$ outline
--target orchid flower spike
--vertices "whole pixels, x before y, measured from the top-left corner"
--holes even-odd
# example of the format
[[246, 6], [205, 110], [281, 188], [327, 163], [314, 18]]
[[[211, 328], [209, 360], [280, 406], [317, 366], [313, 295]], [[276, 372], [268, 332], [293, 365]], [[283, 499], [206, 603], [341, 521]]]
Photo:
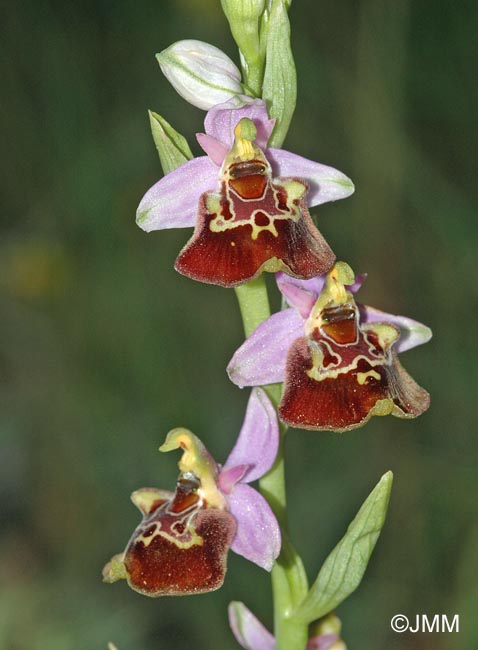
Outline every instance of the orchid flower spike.
[[137, 212], [137, 224], [147, 232], [165, 228], [195, 226], [194, 234], [178, 256], [175, 267], [180, 273], [199, 281], [230, 287], [245, 283], [265, 271], [283, 271], [297, 278], [311, 278], [330, 269], [335, 259], [334, 254], [312, 222], [307, 207], [350, 196], [354, 189], [352, 182], [339, 171], [283, 150], [265, 148], [275, 122], [268, 117], [264, 101], [244, 98], [244, 105], [238, 109], [233, 101], [209, 110], [205, 120], [206, 133], [197, 135], [200, 145], [208, 155], [190, 160], [168, 174], [151, 188], [142, 199]]
[[143, 519], [134, 532], [124, 552], [113, 557], [103, 570], [104, 581], [111, 582], [124, 578], [134, 590], [149, 596], [197, 594], [212, 591], [222, 586], [225, 577], [228, 548], [269, 571], [280, 551], [281, 537], [279, 525], [268, 503], [249, 483], [258, 479], [270, 469], [276, 457], [279, 438], [278, 424], [274, 409], [263, 390], [255, 389], [251, 393], [243, 425], [237, 441], [223, 467], [218, 465], [198, 438], [188, 430], [180, 428], [170, 431], [160, 451], [182, 449], [183, 455], [179, 462], [180, 472], [175, 493], [152, 488], [143, 488], [133, 493], [132, 500], [142, 513]]
[[228, 366], [228, 372], [232, 381], [240, 387], [284, 382], [284, 391], [279, 407], [280, 419], [291, 426], [315, 430], [345, 431], [362, 426], [374, 415], [392, 415], [403, 418], [413, 418], [426, 411], [429, 405], [429, 394], [415, 382], [399, 363], [397, 354], [431, 339], [431, 330], [417, 321], [389, 314], [355, 302], [354, 296], [365, 276], [356, 278], [347, 264], [340, 262], [326, 275], [303, 282], [278, 273], [277, 280], [281, 292], [292, 307], [275, 314], [259, 326], [236, 352]]

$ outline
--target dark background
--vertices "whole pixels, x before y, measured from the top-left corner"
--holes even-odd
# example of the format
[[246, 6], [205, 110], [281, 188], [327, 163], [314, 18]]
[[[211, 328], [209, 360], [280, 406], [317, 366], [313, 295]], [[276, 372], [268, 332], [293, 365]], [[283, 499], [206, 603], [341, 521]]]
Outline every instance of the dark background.
[[[100, 575], [105, 560], [122, 549], [140, 517], [128, 498], [131, 491], [146, 484], [170, 489], [175, 482], [177, 457], [156, 451], [171, 427], [185, 424], [202, 437], [218, 460], [224, 460], [238, 431], [248, 394], [229, 384], [223, 368], [243, 337], [233, 292], [194, 283], [173, 272], [173, 260], [189, 234], [184, 230], [145, 234], [133, 223], [138, 200], [161, 174], [145, 110], [157, 110], [187, 137], [198, 155], [192, 134], [201, 130], [204, 113], [182, 102], [162, 76], [153, 55], [181, 37], [211, 41], [238, 60], [218, 0], [56, 2], [29, 0], [4, 6], [0, 47], [2, 175], [0, 303], [0, 648], [11, 650], [104, 649], [110, 639], [122, 650], [218, 649], [237, 647], [226, 622], [226, 605], [231, 599], [244, 600], [267, 624], [271, 624], [269, 576], [231, 553], [225, 587], [216, 593], [184, 599], [147, 600], [121, 584], [103, 585]], [[311, 578], [381, 474], [392, 468], [396, 479], [387, 523], [360, 589], [338, 609], [349, 649], [472, 650], [478, 647], [477, 510], [475, 363], [472, 346], [476, 329], [474, 177], [470, 168], [478, 150], [472, 103], [476, 98], [478, 3], [471, 2], [356, 0], [295, 0], [290, 14], [299, 80], [298, 106], [285, 148], [342, 169], [356, 182], [357, 192], [349, 199], [315, 209], [322, 231], [338, 255], [369, 275], [360, 300], [431, 324], [434, 341], [401, 357], [405, 366], [432, 395], [432, 408], [416, 422], [377, 417], [363, 429], [344, 435], [291, 431], [287, 443], [291, 528]], [[389, 630], [392, 614], [460, 614], [460, 634], [397, 635]]]

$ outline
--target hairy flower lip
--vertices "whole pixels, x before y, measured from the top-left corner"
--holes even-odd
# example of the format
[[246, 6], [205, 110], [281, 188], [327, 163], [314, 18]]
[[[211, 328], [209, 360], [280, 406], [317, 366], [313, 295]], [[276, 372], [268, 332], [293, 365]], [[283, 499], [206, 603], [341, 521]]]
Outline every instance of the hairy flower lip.
[[104, 580], [109, 583], [125, 577], [132, 589], [149, 596], [175, 595], [209, 592], [222, 586], [226, 570], [226, 557], [229, 549], [269, 571], [281, 550], [281, 535], [279, 525], [269, 505], [262, 495], [248, 484], [264, 475], [274, 463], [279, 443], [279, 432], [277, 418], [274, 408], [263, 390], [255, 388], [251, 393], [244, 421], [236, 443], [223, 466], [218, 465], [198, 438], [186, 429], [179, 428], [171, 430], [160, 450], [165, 451], [180, 449], [183, 453], [179, 462], [180, 476], [174, 493], [154, 488], [143, 488], [133, 493], [132, 500], [144, 517], [133, 534], [124, 553], [114, 557], [104, 568]]
[[[373, 366], [374, 359], [365, 356], [366, 352], [361, 332], [359, 340], [361, 347], [350, 347], [355, 360], [360, 357], [362, 366], [353, 367], [336, 376], [327, 376], [329, 371], [322, 365], [316, 366], [310, 351], [310, 339], [303, 337], [296, 340], [290, 348], [287, 359], [283, 393], [279, 407], [279, 417], [286, 424], [292, 427], [316, 431], [329, 431], [341, 433], [362, 427], [374, 416], [393, 415], [402, 418], [416, 417], [428, 409], [430, 402], [429, 394], [415, 382], [399, 363], [396, 353], [387, 354], [385, 349], [380, 362]], [[310, 374], [322, 371], [325, 376], [321, 378]], [[334, 354], [338, 350], [333, 348]], [[340, 354], [335, 358], [340, 359]]]

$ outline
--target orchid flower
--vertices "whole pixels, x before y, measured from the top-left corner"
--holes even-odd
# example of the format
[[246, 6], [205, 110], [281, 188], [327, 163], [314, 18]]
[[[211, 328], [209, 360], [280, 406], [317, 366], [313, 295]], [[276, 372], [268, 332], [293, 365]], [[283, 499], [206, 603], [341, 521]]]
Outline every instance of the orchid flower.
[[291, 426], [316, 430], [346, 431], [363, 425], [374, 415], [392, 415], [403, 418], [413, 418], [424, 412], [429, 406], [429, 394], [415, 382], [399, 363], [397, 354], [429, 340], [432, 334], [428, 327], [408, 318], [392, 315], [355, 302], [354, 296], [365, 276], [355, 277], [349, 266], [339, 261], [327, 275], [306, 281], [295, 280], [281, 274], [277, 276], [279, 288], [292, 308], [277, 313], [260, 325], [235, 353], [228, 367], [230, 379], [240, 387], [284, 382], [284, 391], [279, 407], [280, 419]]
[[226, 561], [229, 548], [269, 571], [280, 551], [281, 537], [279, 526], [266, 500], [247, 484], [258, 479], [270, 469], [277, 453], [279, 437], [278, 424], [274, 409], [263, 390], [255, 389], [251, 395], [243, 424], [237, 441], [224, 466], [218, 465], [198, 438], [188, 430], [182, 428], [172, 429], [160, 451], [183, 449], [183, 455], [179, 462], [180, 475], [174, 493], [154, 488], [143, 488], [132, 493], [132, 500], [142, 513], [143, 519], [132, 535], [124, 553], [115, 556], [103, 569], [104, 581], [113, 582], [124, 577], [134, 590], [149, 596], [197, 594], [215, 590], [222, 586], [226, 570]]
[[[231, 602], [228, 608], [229, 624], [237, 641], [244, 650], [275, 650], [276, 646], [275, 638], [246, 606], [241, 602]], [[346, 646], [340, 637], [340, 620], [333, 614], [324, 619], [319, 625], [319, 633], [308, 640], [306, 650], [346, 650]]]
[[205, 120], [205, 134], [197, 134], [199, 143], [207, 155], [190, 160], [162, 178], [144, 196], [137, 210], [137, 224], [146, 231], [195, 226], [194, 234], [178, 256], [174, 267], [181, 273], [196, 280], [227, 287], [236, 286], [252, 279], [262, 272], [283, 270], [294, 277], [311, 278], [330, 269], [335, 259], [333, 252], [313, 224], [307, 207], [350, 196], [354, 189], [352, 182], [341, 172], [284, 150], [265, 147], [275, 123], [268, 118], [264, 101], [243, 97], [244, 105], [239, 108], [232, 102], [216, 106], [207, 113]]

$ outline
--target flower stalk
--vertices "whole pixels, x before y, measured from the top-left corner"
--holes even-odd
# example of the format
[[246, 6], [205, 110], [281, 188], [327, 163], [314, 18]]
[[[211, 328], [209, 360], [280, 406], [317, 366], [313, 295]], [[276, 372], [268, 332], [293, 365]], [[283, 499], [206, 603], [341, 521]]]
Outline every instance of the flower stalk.
[[[275, 462], [269, 471], [259, 482], [261, 492], [268, 502], [277, 518], [281, 528], [282, 538], [282, 550], [272, 570], [272, 583], [274, 618], [274, 634], [276, 641], [276, 650], [302, 650], [306, 647], [308, 635], [308, 626], [303, 622], [292, 617], [292, 613], [306, 596], [308, 589], [308, 581], [302, 561], [295, 550], [289, 538], [288, 531], [285, 474], [285, 457], [284, 452], [287, 427], [281, 424], [279, 447]], [[235, 289], [246, 338], [263, 322], [271, 315], [268, 292], [264, 273], [257, 278]], [[274, 146], [280, 146], [285, 138], [295, 104], [296, 81], [292, 55], [288, 61], [279, 63], [280, 67], [287, 68], [290, 73], [288, 93], [292, 93], [289, 114], [284, 115], [282, 110], [275, 110], [275, 100], [271, 101], [272, 115], [277, 119], [271, 140]], [[273, 69], [273, 61], [274, 33], [268, 32], [265, 87], [261, 88], [264, 98], [271, 100], [267, 95], [274, 93], [275, 78], [285, 71]], [[247, 81], [259, 95], [259, 80], [264, 80], [264, 59], [259, 55], [251, 58], [247, 61]], [[282, 384], [272, 384], [264, 388], [276, 409], [280, 400], [282, 389]], [[278, 21], [283, 29], [288, 30], [287, 9], [280, 1], [273, 0], [273, 13], [278, 14], [281, 10], [285, 16]], [[286, 47], [290, 38], [286, 38]]]
[[[279, 447], [275, 462], [269, 471], [259, 482], [261, 492], [268, 502], [277, 518], [281, 528], [282, 538], [282, 549], [271, 573], [274, 610], [274, 634], [276, 641], [276, 650], [304, 650], [307, 643], [308, 627], [304, 622], [293, 618], [292, 613], [306, 596], [308, 589], [308, 582], [303, 564], [289, 538], [286, 505], [285, 466], [284, 445], [287, 428], [281, 424]], [[258, 326], [270, 316], [269, 299], [264, 274], [260, 277], [235, 289], [246, 337], [250, 335]], [[264, 388], [276, 409], [280, 400], [282, 384], [272, 384]]]

